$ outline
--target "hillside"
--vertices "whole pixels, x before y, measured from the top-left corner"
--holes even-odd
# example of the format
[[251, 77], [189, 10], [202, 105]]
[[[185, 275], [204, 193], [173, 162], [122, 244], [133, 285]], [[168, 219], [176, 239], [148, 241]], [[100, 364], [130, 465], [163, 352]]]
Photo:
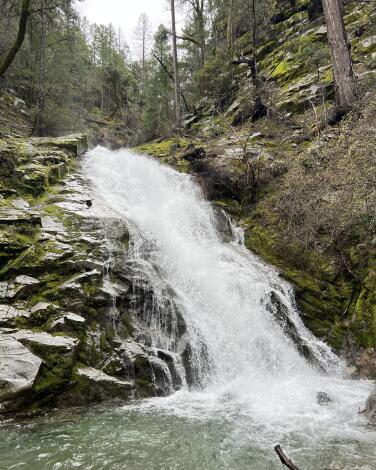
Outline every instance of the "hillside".
[[[307, 326], [345, 356], [356, 368], [354, 375], [376, 377], [374, 346], [376, 342], [375, 218], [376, 200], [374, 144], [376, 135], [375, 109], [376, 41], [374, 34], [376, 26], [376, 13], [373, 5], [353, 2], [346, 5], [345, 23], [351, 41], [355, 72], [358, 78], [359, 101], [352, 112], [340, 123], [331, 123], [333, 88], [330, 60], [326, 44], [326, 29], [323, 17], [309, 21], [308, 2], [298, 2], [294, 8], [283, 7], [276, 16], [272, 37], [257, 49], [268, 115], [253, 123], [248, 117], [252, 108], [248, 90], [249, 74], [247, 65], [237, 66], [230, 88], [231, 102], [220, 112], [212, 99], [202, 100], [194, 115], [188, 116], [182, 135], [140, 146], [138, 150], [150, 153], [184, 171], [191, 172], [199, 178], [208, 196], [232, 215], [245, 230], [246, 245], [265, 260], [278, 267], [284, 277], [296, 286], [297, 300]], [[237, 40], [247, 55], [247, 34]]]

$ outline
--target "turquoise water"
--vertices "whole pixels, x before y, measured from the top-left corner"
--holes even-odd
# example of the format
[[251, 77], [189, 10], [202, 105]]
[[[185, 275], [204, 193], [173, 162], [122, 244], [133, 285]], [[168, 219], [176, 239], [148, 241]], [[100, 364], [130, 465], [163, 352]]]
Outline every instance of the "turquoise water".
[[[130, 222], [133, 256], [142, 261], [144, 279], [153, 289], [155, 300], [164, 305], [164, 291], [160, 287], [161, 278], [176, 295], [176, 301], [184, 315], [190, 343], [194, 351], [199, 351], [203, 341], [210, 359], [211, 373], [202, 390], [188, 391], [186, 386], [174, 395], [131, 403], [126, 406], [111, 405], [61, 411], [22, 421], [0, 421], [0, 469], [43, 470], [173, 470], [278, 470], [283, 468], [273, 448], [278, 442], [302, 470], [376, 470], [376, 432], [358, 412], [362, 408], [373, 386], [371, 382], [349, 380], [343, 372], [343, 362], [305, 328], [295, 307], [292, 287], [271, 267], [264, 264], [244, 247], [241, 231], [232, 226], [232, 240], [220, 236], [216, 223], [216, 215], [191, 178], [126, 150], [113, 152], [100, 148], [90, 152], [87, 168], [95, 184], [97, 197]], [[158, 314], [149, 326], [154, 347], [178, 353], [178, 345], [184, 348], [184, 341], [166, 331]], [[279, 320], [285, 315], [312, 360], [308, 360], [300, 354], [294, 342], [269, 308], [271, 292], [279, 301]], [[199, 353], [191, 360], [204, 379], [207, 363]], [[317, 396], [324, 393], [328, 398], [326, 405], [318, 403]], [[93, 210], [103, 207], [93, 196]]]
[[376, 468], [375, 434], [368, 429], [365, 422], [359, 422], [359, 435], [348, 436], [345, 431], [343, 438], [333, 437], [328, 429], [326, 438], [322, 436], [318, 443], [310, 431], [310, 423], [307, 423], [306, 432], [297, 434], [287, 430], [278, 436], [240, 411], [236, 404], [225, 404], [222, 410], [207, 403], [200, 411], [199, 403], [190, 404], [184, 409], [175, 408], [176, 399], [157, 399], [130, 406], [98, 406], [87, 409], [74, 409], [51, 413], [45, 416], [30, 420], [2, 422], [0, 428], [0, 469], [55, 470], [61, 469], [110, 470], [127, 469], [131, 470], [200, 469], [204, 470], [231, 469], [275, 470], [283, 468], [272, 447], [277, 443], [276, 438], [302, 470], [347, 469], [371, 470]]

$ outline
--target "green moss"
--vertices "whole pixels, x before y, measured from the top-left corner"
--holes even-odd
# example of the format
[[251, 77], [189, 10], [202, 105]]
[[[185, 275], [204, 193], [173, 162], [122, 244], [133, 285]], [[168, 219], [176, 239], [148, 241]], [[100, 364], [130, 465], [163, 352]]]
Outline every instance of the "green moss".
[[112, 350], [112, 347], [115, 336], [115, 332], [114, 328], [110, 326], [106, 326], [105, 328], [102, 332], [100, 336], [100, 340], [99, 344], [101, 352], [108, 352]]
[[82, 285], [83, 292], [89, 297], [93, 296], [97, 293], [98, 289], [98, 284], [92, 281], [90, 281], [83, 284]]
[[133, 334], [133, 328], [130, 314], [126, 313], [122, 313], [121, 318], [120, 316], [121, 324], [121, 325], [119, 333], [122, 337], [126, 338], [132, 336]]
[[155, 389], [153, 383], [147, 380], [139, 379], [135, 379], [136, 395], [139, 398], [145, 398], [150, 397], [155, 395]]
[[71, 377], [72, 369], [71, 358], [65, 356], [60, 354], [51, 354], [44, 358], [44, 363], [41, 372], [34, 385], [33, 390], [39, 394], [48, 394], [61, 391], [68, 383]]
[[146, 153], [153, 156], [159, 158], [163, 162], [171, 163], [174, 156], [180, 152], [184, 148], [188, 145], [189, 141], [183, 138], [176, 137], [170, 139], [159, 141], [153, 141], [142, 145], [135, 148], [135, 152]]
[[[283, 277], [295, 286], [298, 304], [302, 311], [305, 324], [318, 336], [323, 338], [335, 348], [339, 350], [350, 330], [357, 338], [357, 343], [366, 346], [376, 342], [376, 315], [373, 296], [369, 301], [367, 292], [367, 306], [364, 305], [365, 292], [359, 297], [355, 308], [357, 320], [352, 319], [352, 300], [355, 280], [348, 277], [346, 272], [338, 273], [330, 259], [302, 249], [299, 245], [281, 238], [276, 230], [278, 223], [272, 213], [258, 209], [253, 217], [243, 219], [242, 223], [246, 228], [246, 246], [267, 261], [279, 268]], [[269, 221], [269, 226], [262, 226], [258, 218]]]

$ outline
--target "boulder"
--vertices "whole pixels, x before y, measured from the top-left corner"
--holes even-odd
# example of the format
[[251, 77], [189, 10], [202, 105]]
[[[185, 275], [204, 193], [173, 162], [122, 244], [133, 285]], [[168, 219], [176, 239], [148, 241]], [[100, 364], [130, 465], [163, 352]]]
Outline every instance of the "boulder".
[[26, 319], [30, 317], [30, 312], [16, 309], [13, 306], [1, 304], [0, 307], [0, 326], [3, 327], [12, 327], [16, 324], [15, 323], [18, 318], [22, 318]]
[[35, 352], [45, 358], [49, 353], [57, 353], [69, 355], [73, 353], [78, 344], [78, 339], [65, 336], [54, 336], [44, 332], [40, 332], [38, 333], [26, 330], [21, 330], [11, 336], [15, 339]]
[[194, 160], [204, 158], [206, 157], [206, 153], [204, 149], [200, 147], [195, 147], [193, 144], [189, 144], [184, 150], [182, 156], [183, 159], [190, 162]]
[[41, 359], [33, 354], [24, 346], [12, 336], [4, 335], [0, 335], [0, 410], [10, 406], [5, 403], [15, 398], [25, 391], [31, 389], [37, 376], [42, 363]]
[[94, 401], [101, 401], [110, 398], [115, 398], [128, 399], [134, 386], [131, 382], [125, 380], [121, 380], [115, 377], [108, 375], [102, 371], [91, 367], [82, 367], [77, 370], [77, 375], [83, 387], [88, 386], [90, 390], [90, 395]]
[[49, 311], [53, 311], [57, 309], [58, 307], [55, 305], [51, 303], [47, 302], [40, 302], [38, 303], [30, 309], [31, 314], [36, 314], [42, 312]]
[[77, 314], [68, 312], [54, 320], [53, 321], [50, 327], [50, 331], [63, 331], [76, 330], [82, 328], [86, 322], [85, 318]]
[[47, 302], [40, 302], [33, 306], [30, 310], [30, 318], [34, 326], [35, 325], [41, 325], [45, 323], [50, 317], [52, 315], [56, 314], [59, 309], [57, 305]]
[[38, 287], [40, 283], [39, 280], [29, 276], [21, 275], [16, 277], [13, 281], [6, 282], [0, 282], [0, 300], [7, 301], [13, 301], [17, 299], [21, 299], [33, 293]]
[[316, 396], [317, 403], [322, 406], [325, 406], [331, 403], [332, 401], [331, 399], [326, 392], [320, 391], [319, 391]]

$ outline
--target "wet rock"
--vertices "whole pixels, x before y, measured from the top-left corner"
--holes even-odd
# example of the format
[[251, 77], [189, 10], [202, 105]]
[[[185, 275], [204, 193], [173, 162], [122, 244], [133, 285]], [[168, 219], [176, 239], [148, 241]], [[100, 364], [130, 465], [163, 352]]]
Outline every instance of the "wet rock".
[[51, 331], [78, 331], [84, 326], [86, 322], [85, 318], [77, 314], [73, 313], [67, 313], [62, 316], [53, 320], [49, 329]]
[[168, 351], [158, 350], [157, 356], [166, 363], [169, 369], [170, 374], [171, 378], [171, 384], [174, 390], [178, 390], [182, 388], [183, 385], [182, 378], [179, 373], [178, 366], [178, 362], [180, 361], [180, 357], [176, 354], [176, 355]]
[[31, 389], [37, 376], [42, 363], [41, 359], [33, 354], [23, 345], [12, 336], [4, 335], [0, 335], [0, 410], [12, 407], [9, 403], [5, 403], [18, 397], [21, 393]]
[[23, 298], [30, 295], [37, 290], [40, 283], [39, 280], [29, 276], [21, 275], [16, 277], [13, 281], [6, 282], [0, 282], [0, 300], [7, 301], [12, 301]]
[[134, 385], [130, 382], [125, 380], [121, 380], [115, 377], [109, 375], [100, 370], [90, 367], [82, 367], [77, 370], [77, 374], [78, 378], [81, 383], [81, 387], [89, 389], [91, 401], [102, 401], [111, 398], [115, 398], [128, 399], [130, 396]]
[[78, 344], [78, 339], [65, 336], [54, 336], [44, 332], [40, 332], [38, 333], [26, 330], [20, 330], [12, 336], [12, 337], [35, 352], [35, 353], [44, 357], [51, 353], [58, 353], [72, 355]]
[[15, 225], [24, 224], [37, 225], [41, 226], [41, 219], [39, 216], [30, 214], [27, 212], [23, 211], [13, 208], [3, 208], [0, 212], [0, 225]]
[[106, 374], [119, 377], [126, 376], [132, 376], [132, 364], [127, 357], [121, 357], [114, 355], [105, 361], [106, 362], [102, 369]]
[[187, 161], [192, 161], [198, 159], [204, 158], [206, 157], [206, 153], [204, 149], [200, 147], [200, 148], [196, 147], [192, 144], [191, 144], [187, 146], [182, 155], [182, 158]]
[[[173, 383], [173, 379], [171, 375], [170, 365], [172, 369], [173, 367], [172, 357], [169, 364], [159, 357], [154, 357], [150, 355], [148, 358], [151, 366], [152, 372], [151, 381], [154, 387], [155, 393], [158, 396], [166, 396], [174, 392], [174, 390], [181, 388], [181, 380], [178, 385]], [[173, 372], [177, 373], [176, 371]]]
[[371, 423], [376, 424], [376, 388], [374, 388], [367, 400], [366, 405], [366, 407], [364, 413]]
[[181, 125], [185, 128], [188, 129], [195, 123], [199, 121], [201, 117], [199, 115], [195, 114], [189, 114], [185, 116], [184, 117], [184, 118]]
[[16, 209], [27, 210], [30, 208], [30, 204], [26, 201], [25, 200], [20, 198], [12, 201], [12, 206], [16, 208]]
[[30, 316], [30, 312], [22, 310], [19, 310], [13, 307], [13, 306], [1, 304], [0, 307], [0, 327], [13, 327], [15, 324], [17, 319], [28, 319]]
[[331, 398], [330, 398], [326, 392], [320, 391], [319, 391], [316, 396], [317, 403], [320, 405], [325, 406], [332, 402]]
[[359, 350], [352, 353], [349, 358], [353, 365], [356, 369], [356, 373], [352, 375], [358, 378], [363, 378], [376, 379], [376, 348], [368, 348]]
[[277, 291], [272, 291], [266, 305], [267, 310], [271, 313], [286, 335], [292, 340], [300, 354], [311, 363], [316, 366], [316, 367], [325, 371], [326, 364], [323, 364], [318, 356], [314, 352], [307, 341], [300, 335], [296, 325], [290, 317], [288, 309], [279, 295]]
[[118, 354], [124, 368], [123, 373], [127, 371], [130, 375], [134, 377], [136, 385], [136, 394], [141, 397], [150, 395], [165, 396], [182, 387], [182, 381], [173, 354], [167, 351], [157, 350], [153, 348], [143, 347], [139, 344], [131, 340], [121, 344], [118, 348]]

